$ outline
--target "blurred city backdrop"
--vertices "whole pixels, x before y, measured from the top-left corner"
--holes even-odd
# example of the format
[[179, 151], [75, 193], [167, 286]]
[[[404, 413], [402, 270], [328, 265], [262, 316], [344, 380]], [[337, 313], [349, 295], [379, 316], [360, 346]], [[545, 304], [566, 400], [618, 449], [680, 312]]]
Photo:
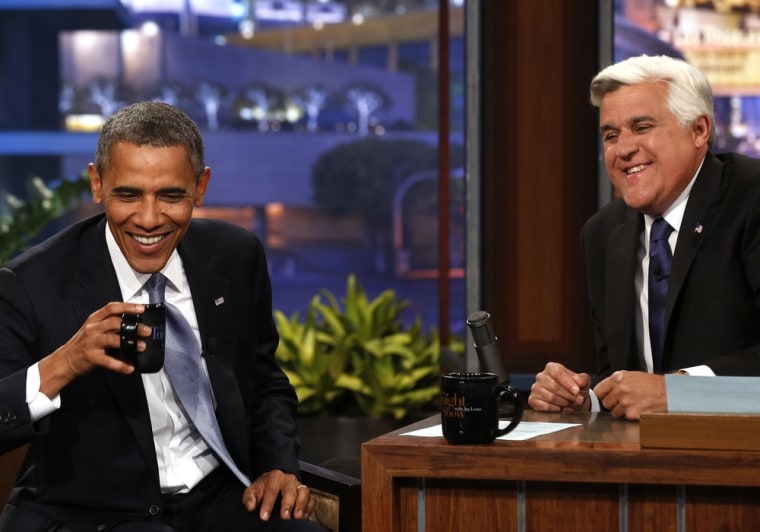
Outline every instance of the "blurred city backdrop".
[[[6, 94], [39, 100], [42, 111], [53, 97], [57, 116], [26, 124], [14, 119], [13, 105], [0, 112], [0, 217], [13, 215], [14, 201], [26, 197], [25, 173], [38, 173], [49, 184], [78, 175], [92, 158], [98, 130], [105, 119], [126, 103], [144, 99], [164, 100], [186, 110], [203, 130], [212, 177], [206, 204], [197, 215], [225, 218], [259, 233], [269, 252], [275, 308], [288, 314], [305, 309], [313, 296], [324, 288], [341, 297], [348, 273], [354, 273], [371, 297], [390, 287], [411, 303], [405, 319], [420, 315], [428, 327], [440, 324], [439, 308], [449, 311], [447, 323], [453, 333], [464, 336], [466, 241], [466, 43], [478, 37], [465, 35], [466, 0], [15, 0], [0, 0], [0, 24], [6, 33], [0, 64], [23, 81], [25, 69], [55, 68], [55, 75]], [[640, 53], [678, 55], [704, 69], [715, 89], [718, 137], [715, 151], [736, 150], [755, 155], [760, 151], [760, 18], [757, 1], [614, 0], [609, 56], [617, 60]], [[448, 257], [439, 257], [439, 153], [441, 137], [447, 139], [450, 171]], [[38, 51], [28, 37], [26, 49], [9, 50], [8, 42], [22, 43], [21, 33], [55, 34], [51, 47], [43, 39]], [[448, 45], [441, 61], [439, 6], [446, 5]], [[441, 121], [438, 97], [442, 75], [447, 87], [447, 120]], [[441, 306], [440, 261], [448, 265], [447, 305]], [[35, 162], [48, 158], [56, 163], [39, 171]], [[82, 206], [73, 216], [83, 216], [93, 209]]]

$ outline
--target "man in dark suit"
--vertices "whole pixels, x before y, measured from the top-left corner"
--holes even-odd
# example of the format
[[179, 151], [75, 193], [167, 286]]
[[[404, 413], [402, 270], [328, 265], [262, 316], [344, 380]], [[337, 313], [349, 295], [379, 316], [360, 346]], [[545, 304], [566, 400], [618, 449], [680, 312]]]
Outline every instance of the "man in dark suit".
[[[273, 357], [279, 338], [272, 319], [271, 288], [262, 244], [252, 233], [218, 221], [192, 220], [193, 209], [202, 205], [211, 172], [204, 164], [202, 139], [196, 125], [181, 111], [162, 103], [145, 102], [124, 107], [104, 124], [89, 172], [93, 198], [106, 212], [75, 224], [0, 268], [0, 453], [28, 442], [29, 450], [15, 488], [0, 520], [1, 531], [242, 531], [303, 531], [322, 530], [307, 519], [315, 506], [308, 487], [299, 483], [295, 423], [296, 395]], [[188, 349], [180, 353], [183, 368], [190, 356], [202, 361], [197, 374], [212, 387], [209, 404], [227, 451], [213, 450], [165, 369], [146, 374], [111, 354], [119, 349], [122, 314], [141, 314], [148, 299], [145, 283], [158, 271], [166, 280], [165, 301], [184, 317]], [[143, 324], [139, 326], [138, 359], [153, 328]]]
[[[760, 161], [734, 154], [714, 155], [708, 152], [714, 138], [714, 118], [711, 88], [705, 76], [696, 68], [674, 58], [641, 56], [620, 62], [601, 71], [591, 83], [591, 102], [600, 109], [600, 124], [606, 169], [619, 197], [601, 209], [583, 226], [582, 239], [597, 353], [597, 370], [595, 379], [551, 361], [536, 377], [528, 402], [535, 410], [554, 411], [608, 408], [614, 416], [637, 420], [643, 411], [665, 412], [667, 407], [664, 373], [703, 375], [760, 375]], [[663, 305], [652, 306], [664, 281]], [[650, 243], [656, 225], [667, 229]], [[665, 255], [672, 256], [667, 267], [660, 262]]]

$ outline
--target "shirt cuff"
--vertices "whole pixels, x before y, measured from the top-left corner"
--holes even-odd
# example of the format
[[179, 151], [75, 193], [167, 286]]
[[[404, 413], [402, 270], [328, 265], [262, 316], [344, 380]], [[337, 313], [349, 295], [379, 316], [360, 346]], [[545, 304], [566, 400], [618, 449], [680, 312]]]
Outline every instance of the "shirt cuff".
[[689, 367], [685, 368], [681, 368], [682, 370], [687, 372], [689, 376], [715, 376], [714, 372], [709, 366], [705, 365], [700, 365], [698, 366]]
[[593, 391], [594, 390], [589, 390], [589, 397], [591, 401], [591, 402], [590, 412], [599, 412], [601, 411], [601, 407], [599, 399], [598, 399]]
[[26, 401], [32, 421], [35, 422], [59, 409], [61, 402], [60, 395], [56, 395], [52, 400], [40, 391], [41, 376], [39, 372], [38, 363], [28, 367], [26, 381]]

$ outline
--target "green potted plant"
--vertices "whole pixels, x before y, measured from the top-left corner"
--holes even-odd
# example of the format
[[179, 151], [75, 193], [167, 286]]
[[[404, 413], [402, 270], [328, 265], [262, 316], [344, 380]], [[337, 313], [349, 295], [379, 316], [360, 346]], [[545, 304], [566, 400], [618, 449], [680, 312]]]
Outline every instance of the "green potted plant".
[[[324, 289], [313, 297], [302, 319], [297, 312], [288, 317], [282, 311], [274, 311], [280, 338], [276, 358], [294, 386], [299, 399], [299, 425], [308, 455], [315, 440], [324, 440], [331, 453], [349, 452], [358, 453], [359, 444], [345, 440], [358, 438], [363, 441], [435, 412], [440, 390], [441, 348], [437, 331], [432, 330], [426, 335], [419, 317], [407, 328], [399, 317], [409, 305], [409, 301], [401, 299], [389, 288], [371, 300], [352, 273], [347, 280], [346, 294], [342, 305], [332, 293]], [[454, 340], [451, 350], [457, 358], [464, 354], [464, 343]], [[354, 432], [349, 436], [341, 436], [347, 429]]]
[[90, 190], [88, 174], [83, 172], [74, 180], [63, 180], [55, 186], [48, 186], [40, 177], [32, 176], [26, 181], [30, 199], [24, 201], [5, 191], [0, 191], [0, 265], [27, 248], [41, 231], [53, 220], [76, 207], [81, 201], [81, 196]]

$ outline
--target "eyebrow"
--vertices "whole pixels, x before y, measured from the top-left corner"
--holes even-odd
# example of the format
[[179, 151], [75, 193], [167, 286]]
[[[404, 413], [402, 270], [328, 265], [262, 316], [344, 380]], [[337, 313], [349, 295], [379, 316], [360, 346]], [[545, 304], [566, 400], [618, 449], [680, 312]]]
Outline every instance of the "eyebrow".
[[[650, 115], [633, 116], [624, 123], [631, 126], [644, 122], [656, 119]], [[615, 127], [608, 123], [607, 123], [600, 126], [600, 131], [603, 133], [607, 131], [620, 129]]]
[[[113, 192], [118, 193], [140, 194], [143, 193], [143, 190], [135, 187], [125, 186], [118, 186], [113, 188]], [[188, 192], [185, 188], [179, 187], [169, 187], [158, 190], [157, 194], [188, 194]]]

